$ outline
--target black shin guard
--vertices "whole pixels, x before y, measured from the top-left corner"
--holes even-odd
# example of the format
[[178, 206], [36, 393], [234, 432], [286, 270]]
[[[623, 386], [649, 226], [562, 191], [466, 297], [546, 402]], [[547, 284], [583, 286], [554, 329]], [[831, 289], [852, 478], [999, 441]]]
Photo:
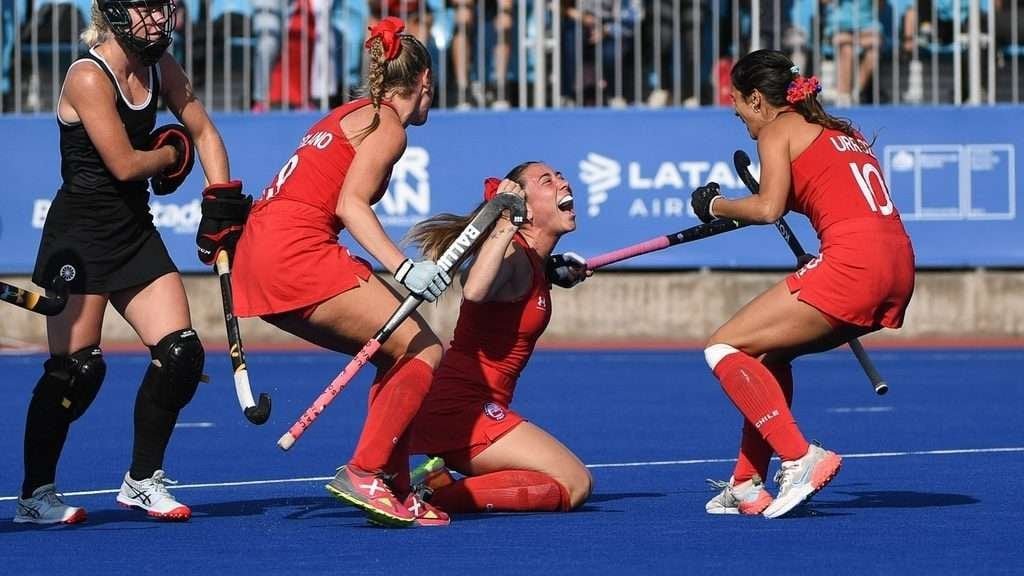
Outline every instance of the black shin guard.
[[29, 497], [36, 488], [54, 482], [57, 463], [68, 433], [69, 425], [84, 413], [95, 398], [105, 377], [106, 367], [100, 348], [91, 345], [68, 356], [53, 356], [44, 363], [44, 373], [35, 387], [27, 414], [24, 441], [24, 478], [22, 488], [22, 497]]
[[154, 471], [162, 468], [165, 451], [180, 410], [191, 400], [198, 386], [204, 366], [204, 350], [195, 332], [190, 329], [167, 334], [156, 346], [151, 347], [151, 361], [137, 394], [134, 415], [134, 444], [130, 476], [137, 481], [151, 477]]

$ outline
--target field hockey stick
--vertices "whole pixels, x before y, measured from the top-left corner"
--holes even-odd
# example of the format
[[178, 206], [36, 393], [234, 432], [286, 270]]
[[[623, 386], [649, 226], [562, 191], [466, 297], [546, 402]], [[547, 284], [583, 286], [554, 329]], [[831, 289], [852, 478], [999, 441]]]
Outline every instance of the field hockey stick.
[[237, 317], [233, 314], [233, 296], [231, 283], [230, 259], [226, 250], [218, 250], [215, 262], [220, 284], [225, 322], [236, 393], [239, 403], [246, 418], [252, 423], [258, 425], [264, 424], [268, 420], [271, 410], [271, 400], [268, 394], [260, 393], [258, 405], [254, 400], [249, 380], [244, 349]]
[[59, 274], [54, 280], [52, 284], [55, 296], [51, 297], [44, 296], [35, 292], [23, 289], [4, 282], [0, 281], [0, 300], [46, 316], [54, 316], [60, 314], [66, 306], [68, 297], [68, 288], [66, 282]]
[[[288, 451], [340, 392], [345, 388], [362, 367], [366, 364], [408, 316], [412, 314], [423, 300], [419, 295], [409, 295], [373, 337], [361, 349], [292, 426], [278, 441], [277, 445], [283, 450]], [[516, 224], [520, 224], [524, 221], [525, 207], [523, 198], [512, 194], [502, 193], [497, 195], [484, 206], [463, 230], [437, 261], [438, 267], [446, 273], [456, 271], [462, 259], [482, 238], [507, 208]]]
[[718, 219], [709, 223], [699, 224], [671, 234], [656, 237], [649, 240], [587, 259], [587, 268], [593, 270], [633, 257], [661, 250], [676, 245], [711, 237], [747, 226], [747, 224], [738, 221], [725, 219]]
[[[883, 395], [888, 392], [888, 384], [882, 377], [858, 339], [854, 338], [849, 341], [849, 345], [865, 373], [868, 377], [876, 394]], [[798, 267], [801, 267], [815, 257], [806, 252], [784, 219], [780, 218], [773, 223], [797, 259]], [[739, 176], [752, 194], [759, 194], [759, 182], [755, 180], [749, 170], [751, 161], [747, 153], [742, 150], [737, 150], [734, 154], [734, 166]]]

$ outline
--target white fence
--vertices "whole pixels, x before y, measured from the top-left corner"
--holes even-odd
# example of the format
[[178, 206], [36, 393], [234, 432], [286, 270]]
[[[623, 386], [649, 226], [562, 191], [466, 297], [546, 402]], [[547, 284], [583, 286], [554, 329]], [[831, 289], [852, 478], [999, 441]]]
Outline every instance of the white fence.
[[[959, 104], [1020, 103], [1021, 93], [1020, 57], [1024, 56], [1023, 0], [574, 0], [563, 2], [540, 0], [255, 0], [176, 0], [179, 6], [174, 50], [207, 106], [215, 110], [324, 109], [350, 98], [362, 75], [362, 46], [367, 25], [386, 15], [399, 15], [433, 53], [438, 87], [437, 105], [445, 108], [611, 106], [704, 106], [729, 104], [728, 72], [735, 58], [757, 47], [786, 50], [806, 73], [815, 73], [823, 81], [825, 98], [834, 105]], [[0, 0], [0, 110], [9, 113], [52, 111], [65, 70], [85, 49], [76, 38], [88, 21], [90, 0]]]

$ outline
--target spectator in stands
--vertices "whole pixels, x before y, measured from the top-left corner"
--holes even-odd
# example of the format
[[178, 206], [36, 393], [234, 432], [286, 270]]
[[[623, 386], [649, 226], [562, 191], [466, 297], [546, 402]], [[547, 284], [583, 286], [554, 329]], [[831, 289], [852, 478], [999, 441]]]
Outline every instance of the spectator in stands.
[[[877, 56], [881, 43], [881, 24], [873, 13], [873, 0], [823, 0], [822, 10], [825, 22], [824, 38], [834, 47], [836, 64], [836, 105], [847, 106], [860, 101], [867, 101], [871, 99], [864, 91], [869, 87], [875, 71]], [[855, 71], [854, 59], [859, 57], [859, 63]], [[858, 74], [854, 80], [854, 72]]]
[[252, 32], [254, 40], [252, 112], [262, 112], [269, 109], [270, 74], [280, 55], [281, 34], [283, 15], [281, 10], [282, 4], [279, 0], [252, 0], [253, 15], [252, 20]]
[[25, 19], [27, 11], [26, 0], [0, 0], [0, 111], [14, 110], [13, 92], [14, 94], [13, 65], [14, 46], [21, 26]]
[[[896, 0], [898, 11], [902, 12], [903, 49], [911, 52], [916, 44], [930, 52], [936, 52], [941, 55], [949, 55], [956, 51], [966, 52], [969, 39], [967, 35], [970, 4], [968, 0], [959, 0], [959, 11], [955, 10], [957, 0]], [[960, 95], [962, 99], [967, 100], [969, 88], [969, 62], [965, 57], [961, 62]], [[979, 0], [979, 28], [982, 34], [986, 34], [988, 30], [988, 21], [987, 14], [990, 4], [989, 0]], [[988, 44], [982, 43], [982, 78], [986, 77], [988, 62], [987, 54]], [[957, 29], [962, 33], [959, 47], [955, 42]], [[956, 90], [951, 86], [950, 91]]]
[[[624, 105], [626, 95], [632, 96], [633, 86], [633, 37], [635, 26], [640, 18], [641, 6], [637, 0], [579, 0], [574, 4], [563, 6], [562, 16], [562, 95], [571, 98], [578, 105], [593, 105], [610, 101], [612, 105]], [[623, 85], [615, 85], [617, 58], [623, 67], [620, 71]], [[576, 67], [581, 61], [583, 67]], [[578, 90], [582, 84], [582, 94]]]

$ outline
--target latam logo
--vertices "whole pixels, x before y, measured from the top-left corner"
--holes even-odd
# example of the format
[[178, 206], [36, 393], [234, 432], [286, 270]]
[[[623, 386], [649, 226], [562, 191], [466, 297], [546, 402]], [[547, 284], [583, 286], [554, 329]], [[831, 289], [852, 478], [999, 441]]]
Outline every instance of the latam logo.
[[[591, 151], [579, 164], [579, 178], [587, 187], [587, 212], [590, 217], [597, 217], [609, 198], [609, 194], [623, 185], [629, 191], [646, 193], [635, 194], [629, 206], [628, 215], [632, 218], [694, 216], [689, 206], [690, 194], [696, 188], [710, 181], [718, 182], [722, 188], [746, 192], [746, 188], [728, 161], [665, 161], [658, 163], [634, 161], [623, 162]], [[759, 164], [750, 168], [755, 177], [759, 177]]]
[[384, 226], [410, 226], [426, 218], [430, 213], [431, 204], [430, 197], [430, 181], [428, 169], [430, 158], [428, 151], [421, 147], [408, 147], [393, 169], [387, 192], [373, 208]]
[[[191, 235], [196, 233], [202, 215], [201, 210], [200, 199], [197, 198], [189, 202], [180, 204], [150, 200], [150, 210], [156, 227], [164, 231], [168, 231], [178, 234]], [[42, 229], [52, 201], [48, 199], [38, 199], [34, 200], [31, 226], [36, 229]]]

